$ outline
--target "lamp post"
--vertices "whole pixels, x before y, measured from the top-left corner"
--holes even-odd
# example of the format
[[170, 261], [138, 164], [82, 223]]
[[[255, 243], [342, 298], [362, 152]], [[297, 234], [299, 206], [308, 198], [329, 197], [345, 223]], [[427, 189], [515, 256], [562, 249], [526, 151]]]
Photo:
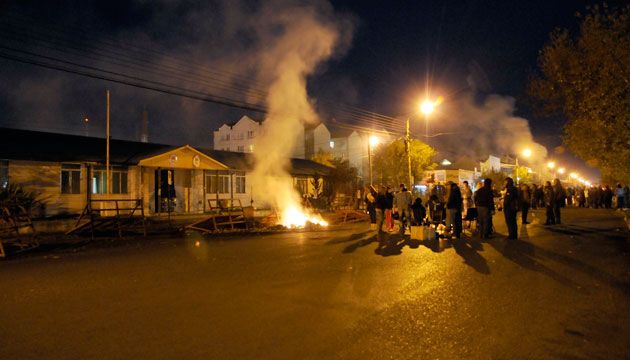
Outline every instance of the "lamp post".
[[[411, 142], [410, 125], [410, 117], [407, 117], [406, 121], [405, 144], [405, 150], [407, 158], [408, 176], [408, 183], [410, 188], [413, 188], [413, 181], [411, 164], [410, 149]], [[438, 97], [437, 100], [433, 101], [426, 99], [420, 104], [420, 112], [424, 114], [426, 127], [424, 136], [428, 138], [428, 116], [434, 111], [436, 106], [440, 104], [442, 100], [442, 97]]]
[[379, 138], [373, 135], [370, 135], [368, 139], [368, 153], [369, 173], [369, 177], [370, 185], [373, 185], [373, 173], [372, 164], [371, 147], [374, 146], [378, 145], [379, 141]]

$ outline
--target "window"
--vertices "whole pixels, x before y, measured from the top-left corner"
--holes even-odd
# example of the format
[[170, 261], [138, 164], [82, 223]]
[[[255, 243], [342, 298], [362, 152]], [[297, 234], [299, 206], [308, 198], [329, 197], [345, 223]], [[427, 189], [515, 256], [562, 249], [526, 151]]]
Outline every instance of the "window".
[[239, 133], [237, 136], [237, 140], [242, 140], [244, 139], [244, 135], [243, 133]]
[[308, 188], [308, 180], [305, 178], [297, 178], [296, 181], [296, 188], [301, 195], [307, 194]]
[[224, 140], [229, 141], [230, 139], [230, 134], [229, 133], [225, 135]]
[[61, 169], [61, 194], [79, 194], [80, 192], [81, 169], [81, 165], [77, 164], [62, 164]]
[[240, 194], [245, 194], [246, 192], [246, 178], [244, 174], [239, 174], [235, 175], [235, 193]]
[[230, 175], [226, 174], [219, 174], [217, 179], [217, 175], [212, 173], [208, 173], [210, 174], [206, 174], [206, 193], [214, 193], [225, 194], [230, 192]]
[[128, 194], [128, 168], [120, 166], [116, 166], [111, 170], [112, 182], [112, 194]]
[[254, 138], [255, 136], [255, 132], [252, 130], [248, 131], [247, 132], [247, 138], [250, 139]]
[[8, 187], [9, 183], [9, 174], [8, 161], [4, 160], [0, 160], [0, 189], [5, 189]]
[[252, 144], [250, 144], [249, 147], [249, 152], [252, 153], [254, 149], [254, 145]]
[[92, 174], [92, 178], [91, 185], [93, 194], [103, 194], [107, 193], [106, 167], [100, 166], [98, 167], [94, 167]]
[[333, 149], [334, 149], [335, 145], [335, 142], [334, 141], [330, 141], [329, 144], [330, 148]]
[[244, 152], [244, 147], [243, 145], [239, 145], [238, 147], [237, 145], [237, 151], [240, 152]]

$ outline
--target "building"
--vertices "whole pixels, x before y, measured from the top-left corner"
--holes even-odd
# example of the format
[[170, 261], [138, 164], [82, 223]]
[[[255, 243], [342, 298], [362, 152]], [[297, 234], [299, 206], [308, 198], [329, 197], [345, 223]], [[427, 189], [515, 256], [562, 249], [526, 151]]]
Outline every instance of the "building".
[[254, 148], [254, 139], [261, 134], [262, 125], [262, 121], [254, 120], [247, 116], [243, 116], [236, 122], [222, 125], [217, 131], [214, 131], [214, 136], [213, 149], [218, 150], [240, 152], [253, 152]]
[[304, 143], [305, 147], [305, 155], [306, 159], [310, 159], [319, 152], [332, 152], [335, 143], [331, 141], [331, 133], [324, 123], [314, 124], [305, 126], [305, 139]]
[[425, 182], [430, 183], [438, 183], [443, 184], [450, 181], [461, 185], [464, 181], [468, 182], [471, 188], [475, 189], [478, 181], [479, 183], [481, 176], [481, 172], [474, 166], [474, 162], [467, 158], [461, 157], [460, 159], [451, 161], [451, 160], [445, 158], [440, 161], [437, 168], [433, 170], [429, 170], [425, 171]]
[[[254, 120], [247, 116], [243, 116], [236, 123], [223, 124], [218, 130], [214, 131], [213, 146], [213, 150], [219, 150], [246, 153], [252, 153], [255, 149], [255, 139], [262, 134], [265, 130], [263, 121]], [[305, 135], [303, 129], [301, 133], [296, 134], [296, 139], [292, 156], [295, 158], [307, 159], [311, 158], [305, 156]]]
[[[45, 204], [44, 216], [81, 213], [90, 199], [142, 199], [145, 210], [151, 215], [169, 210], [179, 213], [202, 213], [208, 208], [210, 199], [240, 199], [243, 205], [266, 206], [256, 201], [256, 190], [250, 186], [249, 174], [255, 163], [251, 154], [195, 148], [189, 145], [177, 146], [117, 140], [110, 140], [111, 181], [107, 182], [105, 164], [105, 139], [80, 136], [0, 128], [0, 185], [19, 184], [26, 190], [37, 192]], [[302, 193], [313, 194], [313, 179], [327, 176], [330, 168], [305, 159], [291, 159], [291, 165], [288, 170], [295, 186]]]
[[332, 127], [330, 133], [330, 152], [332, 153], [333, 157], [344, 160], [348, 160], [350, 166], [358, 169], [358, 177], [365, 179], [369, 176], [368, 151], [368, 136], [361, 134], [354, 130], [342, 128], [336, 128]]

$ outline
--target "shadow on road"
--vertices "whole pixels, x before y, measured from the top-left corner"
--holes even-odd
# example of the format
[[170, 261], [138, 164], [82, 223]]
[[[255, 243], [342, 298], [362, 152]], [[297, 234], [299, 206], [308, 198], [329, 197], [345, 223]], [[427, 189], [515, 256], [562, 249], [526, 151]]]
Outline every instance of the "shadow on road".
[[345, 236], [333, 238], [324, 243], [327, 245], [332, 245], [347, 242], [353, 241], [364, 238], [368, 235], [372, 233], [372, 231], [368, 230], [358, 233], [352, 234], [349, 236]]
[[405, 235], [385, 233], [382, 232], [378, 247], [374, 250], [375, 254], [383, 256], [383, 257], [402, 254], [402, 249], [407, 246], [412, 249], [418, 249], [421, 243], [419, 240], [410, 239], [410, 237]]
[[452, 244], [457, 254], [464, 259], [464, 263], [470, 266], [480, 273], [488, 275], [490, 272], [487, 262], [484, 257], [477, 252], [483, 250], [483, 246], [475, 240], [469, 245], [463, 238], [458, 240], [453, 240]]

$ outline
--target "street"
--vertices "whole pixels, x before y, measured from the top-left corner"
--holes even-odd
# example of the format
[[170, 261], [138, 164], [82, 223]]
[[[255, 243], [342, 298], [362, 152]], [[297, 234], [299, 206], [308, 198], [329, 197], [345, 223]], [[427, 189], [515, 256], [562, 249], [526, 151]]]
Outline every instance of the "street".
[[552, 227], [541, 226], [544, 211], [536, 210], [525, 228], [519, 223], [519, 241], [506, 246], [503, 214], [498, 212], [494, 219], [497, 235], [478, 245], [466, 238], [462, 243], [403, 240], [380, 249], [367, 223], [326, 231], [204, 238], [192, 234], [180, 239], [131, 240], [113, 248], [88, 247], [77, 252], [63, 251], [0, 262], [0, 359], [168, 359], [175, 358], [198, 359], [258, 358], [297, 359], [359, 358], [428, 359], [626, 359], [630, 357], [630, 236], [621, 212], [599, 209], [563, 209], [563, 224]]

